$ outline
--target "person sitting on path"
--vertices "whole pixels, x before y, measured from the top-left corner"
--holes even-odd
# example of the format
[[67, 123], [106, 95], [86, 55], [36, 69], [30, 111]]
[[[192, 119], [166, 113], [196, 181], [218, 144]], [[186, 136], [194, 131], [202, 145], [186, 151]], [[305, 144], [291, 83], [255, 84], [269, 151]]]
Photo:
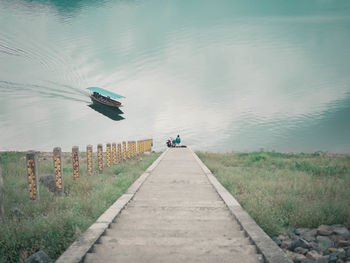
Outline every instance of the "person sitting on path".
[[181, 141], [180, 137], [181, 136], [177, 135], [176, 140], [176, 146], [180, 145]]

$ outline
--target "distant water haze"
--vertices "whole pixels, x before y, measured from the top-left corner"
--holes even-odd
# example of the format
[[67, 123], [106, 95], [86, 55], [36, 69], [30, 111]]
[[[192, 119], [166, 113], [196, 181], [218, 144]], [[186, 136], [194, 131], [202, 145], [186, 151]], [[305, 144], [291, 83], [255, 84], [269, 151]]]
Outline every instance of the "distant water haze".
[[[0, 150], [30, 150], [50, 151], [57, 145], [68, 151], [74, 144], [85, 150], [86, 144], [93, 144], [150, 138], [154, 139], [156, 150], [164, 150], [167, 138], [180, 134], [183, 143], [197, 150], [210, 151], [252, 151], [260, 149], [293, 152], [323, 151], [345, 153], [350, 153], [350, 0], [311, 0], [277, 1], [229, 0], [225, 1], [141, 0], [62, 1], [58, 0], [0, 0]], [[97, 86], [125, 96], [122, 118], [111, 119], [88, 106], [91, 102], [86, 87]]]

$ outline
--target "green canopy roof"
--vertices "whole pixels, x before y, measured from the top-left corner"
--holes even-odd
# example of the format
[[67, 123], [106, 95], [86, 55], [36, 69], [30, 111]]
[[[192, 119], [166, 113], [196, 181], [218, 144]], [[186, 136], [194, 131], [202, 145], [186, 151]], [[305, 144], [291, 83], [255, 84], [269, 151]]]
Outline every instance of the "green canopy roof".
[[114, 99], [125, 98], [124, 96], [108, 91], [101, 88], [95, 87], [91, 87], [87, 88], [87, 89], [93, 92], [96, 92], [104, 96], [107, 96]]

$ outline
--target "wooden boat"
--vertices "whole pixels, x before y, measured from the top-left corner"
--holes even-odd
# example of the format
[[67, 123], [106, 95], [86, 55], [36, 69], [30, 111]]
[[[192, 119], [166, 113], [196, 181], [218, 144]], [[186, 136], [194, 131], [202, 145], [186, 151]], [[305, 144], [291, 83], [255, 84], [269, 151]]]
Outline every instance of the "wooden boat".
[[101, 88], [95, 87], [89, 87], [88, 89], [90, 92], [90, 97], [93, 103], [98, 105], [102, 105], [115, 108], [118, 108], [123, 106], [121, 103], [115, 99], [125, 98], [125, 97], [115, 93], [105, 90]]

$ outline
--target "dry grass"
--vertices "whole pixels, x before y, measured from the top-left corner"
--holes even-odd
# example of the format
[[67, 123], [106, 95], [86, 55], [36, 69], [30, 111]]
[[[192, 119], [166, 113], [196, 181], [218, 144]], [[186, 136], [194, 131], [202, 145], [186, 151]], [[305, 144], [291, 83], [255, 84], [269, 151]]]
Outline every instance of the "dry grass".
[[316, 153], [310, 154], [286, 154], [271, 152], [255, 152], [251, 153], [233, 153], [229, 154], [199, 153], [197, 154], [223, 185], [241, 204], [244, 208], [270, 236], [285, 232], [289, 226], [306, 227], [316, 227], [321, 224], [344, 224], [349, 228], [350, 222], [350, 155]]
[[[40, 201], [34, 202], [29, 200], [24, 153], [1, 153], [3, 164], [3, 171], [5, 202], [5, 222], [0, 229], [0, 262], [24, 262], [25, 258], [39, 250], [42, 249], [54, 260], [112, 204], [116, 200], [124, 193], [127, 189], [160, 154], [145, 155], [140, 158], [105, 169], [103, 174], [87, 175], [85, 153], [80, 154], [81, 160], [79, 181], [73, 180], [71, 154], [63, 154], [64, 195], [57, 197], [40, 183]], [[51, 154], [42, 153], [39, 159], [39, 174], [53, 174], [53, 163]]]

